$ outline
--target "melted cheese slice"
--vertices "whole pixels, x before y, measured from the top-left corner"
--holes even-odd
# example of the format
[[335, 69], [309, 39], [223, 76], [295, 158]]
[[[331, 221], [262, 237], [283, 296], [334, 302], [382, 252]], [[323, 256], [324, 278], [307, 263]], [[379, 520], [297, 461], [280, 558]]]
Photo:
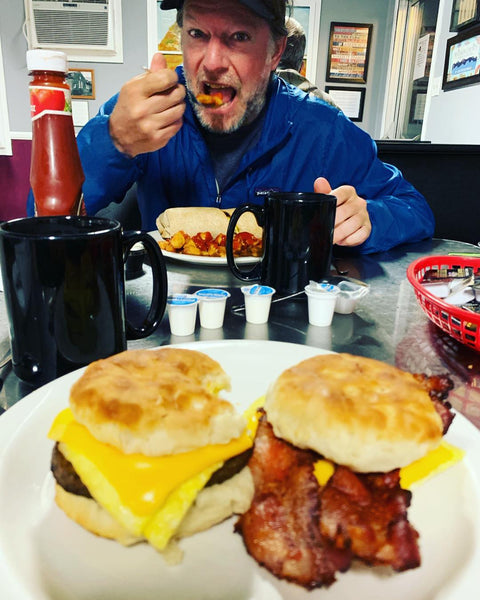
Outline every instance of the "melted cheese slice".
[[[463, 458], [465, 452], [443, 440], [438, 447], [434, 449], [421, 458], [407, 466], [400, 469], [400, 484], [402, 488], [409, 489], [414, 485], [427, 479], [445, 470]], [[327, 482], [334, 472], [334, 466], [332, 462], [324, 459], [320, 459], [314, 463], [314, 474], [320, 486], [324, 486]]]
[[191, 452], [159, 457], [149, 457], [139, 454], [125, 455], [114, 447], [96, 440], [85, 427], [75, 421], [70, 409], [65, 409], [56, 418], [48, 435], [50, 439], [60, 442], [61, 451], [71, 463], [95, 500], [107, 510], [129, 531], [135, 535], [158, 541], [154, 545], [160, 549], [166, 544], [163, 534], [159, 536], [159, 530], [163, 527], [168, 516], [158, 514], [161, 509], [170, 507], [170, 515], [174, 514], [174, 520], [165, 531], [169, 538], [213, 472], [219, 468], [225, 460], [242, 452], [251, 447], [253, 430], [250, 425], [242, 436], [227, 444], [207, 446]]
[[400, 469], [400, 484], [402, 488], [409, 489], [414, 485], [427, 479], [445, 470], [462, 459], [465, 454], [465, 451], [454, 446], [443, 440], [439, 446], [428, 453], [422, 458], [415, 461], [409, 465]]

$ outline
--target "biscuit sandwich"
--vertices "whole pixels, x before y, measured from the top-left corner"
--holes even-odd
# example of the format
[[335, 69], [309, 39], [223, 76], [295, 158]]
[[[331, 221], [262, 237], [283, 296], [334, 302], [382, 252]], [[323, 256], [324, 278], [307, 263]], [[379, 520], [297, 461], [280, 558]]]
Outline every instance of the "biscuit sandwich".
[[[174, 207], [167, 209], [158, 216], [156, 220], [156, 224], [160, 234], [165, 239], [169, 239], [178, 232], [181, 231], [192, 237], [200, 232], [209, 232], [214, 238], [220, 235], [226, 235], [229, 222], [234, 209], [223, 209], [212, 207]], [[251, 213], [243, 213], [239, 219], [237, 225], [237, 232], [244, 232], [249, 233], [253, 236], [261, 239], [263, 234], [263, 229], [257, 224], [255, 216]]]
[[284, 371], [268, 390], [249, 465], [255, 483], [255, 492], [251, 507], [239, 519], [235, 529], [243, 536], [246, 548], [256, 561], [278, 577], [294, 582], [308, 589], [330, 585], [336, 580], [336, 573], [348, 570], [355, 559], [373, 567], [379, 565], [402, 571], [419, 566], [421, 561], [418, 543], [418, 533], [408, 520], [407, 510], [413, 493], [401, 486], [401, 468], [421, 459], [440, 445], [453, 417], [445, 400], [452, 385], [448, 377], [413, 375], [376, 360], [347, 354], [325, 354], [308, 359]]
[[127, 545], [146, 540], [172, 562], [180, 561], [181, 555], [175, 540], [206, 529], [236, 513], [242, 513], [250, 504], [253, 493], [253, 481], [246, 465], [252, 444], [245, 420], [219, 393], [230, 388], [230, 381], [220, 364], [201, 352], [185, 349], [165, 347], [157, 350], [130, 350], [90, 364], [71, 389], [68, 407], [57, 416], [48, 435], [55, 443], [51, 466], [55, 481], [55, 499], [58, 506], [74, 521], [91, 532]]

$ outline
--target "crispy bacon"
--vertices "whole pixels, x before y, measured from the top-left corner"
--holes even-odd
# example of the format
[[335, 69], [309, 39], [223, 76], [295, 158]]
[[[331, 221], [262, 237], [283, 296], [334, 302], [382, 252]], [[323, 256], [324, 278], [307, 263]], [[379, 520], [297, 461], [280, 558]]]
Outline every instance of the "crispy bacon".
[[446, 375], [440, 375], [428, 376], [424, 374], [414, 374], [415, 379], [424, 387], [429, 394], [435, 408], [442, 420], [443, 426], [443, 435], [448, 431], [455, 414], [450, 411], [452, 407], [450, 403], [446, 401], [449, 391], [453, 389], [454, 385], [452, 380]]
[[399, 571], [416, 567], [421, 563], [417, 542], [418, 534], [406, 519], [411, 493], [400, 488], [398, 470], [385, 474], [356, 474], [347, 468], [336, 466], [334, 474], [324, 487], [320, 487], [313, 473], [313, 465], [320, 456], [311, 451], [297, 449], [285, 441], [276, 438], [270, 425], [263, 415], [258, 428], [253, 454], [249, 463], [255, 483], [255, 494], [250, 508], [239, 520], [235, 529], [242, 534], [248, 552], [262, 565], [279, 578], [290, 580], [309, 589], [332, 585], [337, 571], [346, 571], [355, 557], [370, 565], [389, 565]]
[[[407, 512], [411, 499], [411, 492], [401, 489], [399, 469], [386, 473], [356, 474], [346, 467], [335, 465], [335, 471], [325, 486], [320, 486], [313, 473], [314, 463], [321, 457], [313, 451], [301, 450], [276, 437], [264, 414], [260, 420], [252, 456], [249, 462], [255, 485], [254, 497], [250, 508], [237, 522], [236, 529], [243, 537], [248, 552], [262, 565], [275, 575], [311, 589], [332, 584], [338, 571], [347, 571], [353, 559], [357, 559], [369, 565], [388, 565], [398, 572], [417, 567], [421, 562], [418, 544], [418, 533], [408, 521]], [[454, 416], [450, 411], [451, 406], [445, 399], [454, 385], [448, 376], [429, 376], [418, 374], [414, 377], [427, 390], [442, 421], [446, 432]]]
[[350, 548], [355, 557], [370, 565], [390, 565], [396, 572], [414, 568], [420, 565], [420, 556], [417, 542], [418, 534], [407, 520], [407, 509], [410, 504], [411, 492], [401, 489], [400, 484], [399, 469], [388, 473], [358, 474], [345, 467], [336, 466], [335, 472], [321, 492], [321, 502], [320, 525], [321, 533], [340, 548]]
[[331, 585], [335, 580], [336, 571], [346, 571], [350, 565], [351, 553], [348, 548], [338, 549], [320, 534], [319, 519], [320, 502], [318, 483], [313, 473], [313, 465], [318, 456], [312, 452], [299, 450], [274, 436], [271, 426], [262, 417], [257, 432], [253, 454], [249, 463], [255, 484], [255, 492], [251, 507], [238, 521], [235, 529], [242, 534], [248, 553], [277, 577], [295, 582], [309, 589]]

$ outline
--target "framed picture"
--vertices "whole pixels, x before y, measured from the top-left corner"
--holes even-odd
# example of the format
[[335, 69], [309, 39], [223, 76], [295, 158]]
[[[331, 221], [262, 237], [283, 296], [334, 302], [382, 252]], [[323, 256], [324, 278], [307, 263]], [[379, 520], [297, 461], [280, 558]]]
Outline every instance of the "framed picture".
[[472, 84], [480, 83], [480, 25], [470, 28], [447, 40], [446, 49], [442, 89], [446, 91]]
[[465, 28], [480, 22], [480, 0], [453, 0], [450, 27], [450, 31], [459, 31]]
[[427, 95], [427, 92], [422, 90], [412, 90], [412, 98], [410, 106], [409, 123], [414, 124], [422, 124], [424, 115]]
[[94, 69], [78, 69], [70, 68], [66, 77], [71, 89], [72, 99], [95, 99], [95, 90]]
[[342, 87], [326, 86], [325, 91], [329, 94], [345, 115], [353, 121], [362, 121], [363, 116], [366, 88], [348, 87]]
[[329, 82], [362, 83], [366, 83], [369, 55], [373, 25], [371, 24], [360, 24], [331, 22], [326, 79]]
[[157, 1], [157, 40], [156, 49], [162, 52], [166, 59], [168, 68], [174, 69], [183, 62], [183, 57], [181, 49], [180, 36], [180, 30], [176, 22], [176, 11], [172, 10], [165, 11], [160, 9], [161, 2]]

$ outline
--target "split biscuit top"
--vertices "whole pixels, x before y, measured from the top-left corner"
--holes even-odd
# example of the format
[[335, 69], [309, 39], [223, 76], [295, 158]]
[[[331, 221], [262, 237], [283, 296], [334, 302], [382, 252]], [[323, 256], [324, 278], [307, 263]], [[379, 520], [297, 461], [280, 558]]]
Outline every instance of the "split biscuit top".
[[406, 465], [420, 458], [439, 444], [442, 438], [442, 422], [427, 392], [412, 375], [380, 361], [348, 354], [325, 354], [308, 359], [284, 371], [272, 385], [267, 393], [265, 405], [268, 421], [272, 424], [275, 434], [298, 447], [314, 450], [326, 458], [359, 472], [386, 472]]
[[116, 447], [125, 453], [140, 453], [151, 456], [185, 452], [210, 444], [224, 444], [239, 436], [245, 428], [245, 421], [241, 415], [237, 415], [233, 406], [217, 395], [220, 390], [230, 388], [230, 379], [217, 362], [201, 352], [176, 348], [165, 348], [156, 350], [130, 350], [90, 364], [80, 378], [72, 387], [70, 394], [70, 406], [76, 420], [85, 426], [96, 439]]

